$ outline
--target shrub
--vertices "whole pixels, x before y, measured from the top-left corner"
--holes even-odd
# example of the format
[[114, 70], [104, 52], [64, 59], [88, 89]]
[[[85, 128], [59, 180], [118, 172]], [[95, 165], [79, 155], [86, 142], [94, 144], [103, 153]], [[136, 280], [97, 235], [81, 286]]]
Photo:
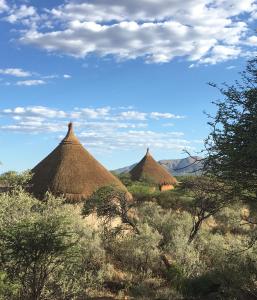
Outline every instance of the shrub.
[[156, 195], [157, 202], [161, 207], [165, 209], [182, 210], [188, 211], [190, 208], [192, 204], [192, 198], [186, 195], [182, 190], [178, 188], [178, 189], [170, 191], [166, 191], [158, 194], [159, 195]]
[[132, 181], [129, 173], [123, 173], [119, 174], [113, 174], [116, 175], [123, 184], [127, 187], [131, 186], [133, 183], [133, 181]]
[[206, 231], [196, 240], [200, 256], [200, 260], [204, 262], [204, 266], [200, 275], [190, 278], [185, 284], [184, 294], [188, 296], [192, 296], [205, 297], [209, 294], [213, 294], [215, 299], [251, 299], [250, 295], [256, 293], [256, 276], [257, 272], [256, 259], [256, 248], [247, 250], [244, 246], [246, 238], [242, 236], [238, 236], [230, 235], [224, 236], [220, 234], [212, 234]]
[[2, 271], [0, 271], [0, 299], [12, 299], [18, 297], [18, 294], [20, 287], [18, 283], [14, 283], [9, 280], [6, 273]]
[[140, 224], [138, 227], [140, 234], [127, 234], [122, 237], [117, 239], [113, 244], [113, 248], [112, 249], [114, 257], [121, 263], [123, 268], [128, 271], [133, 272], [138, 276], [144, 276], [150, 272], [150, 273], [158, 270], [160, 262], [160, 254], [158, 248], [159, 243], [161, 239], [161, 235], [147, 224]]
[[219, 212], [215, 217], [215, 220], [217, 224], [217, 228], [213, 231], [217, 231], [224, 234], [228, 233], [241, 234], [248, 233], [247, 226], [239, 226], [241, 225], [242, 217], [242, 213], [243, 207], [237, 204], [229, 207], [226, 207]]
[[12, 284], [19, 284], [19, 294], [22, 299], [40, 299], [43, 295], [48, 299], [64, 299], [67, 297], [76, 297], [85, 293], [88, 288], [93, 288], [102, 282], [102, 271], [105, 255], [104, 251], [101, 246], [101, 242], [98, 234], [89, 227], [85, 225], [82, 219], [73, 206], [63, 203], [62, 199], [56, 199], [49, 195], [44, 202], [40, 202], [21, 190], [17, 190], [10, 194], [0, 194], [0, 201], [1, 212], [0, 221], [0, 268], [6, 273], [6, 279]]
[[159, 245], [164, 252], [170, 258], [171, 266], [166, 273], [167, 279], [178, 289], [182, 288], [184, 279], [199, 274], [202, 266], [200, 259], [199, 253], [194, 245], [188, 245], [188, 237], [192, 223], [190, 214], [186, 212], [176, 212], [163, 210], [161, 207], [154, 203], [146, 203], [140, 207], [140, 217], [160, 234], [162, 238], [160, 241]]
[[18, 173], [14, 171], [9, 171], [0, 175], [0, 184], [3, 186], [9, 187], [13, 188], [18, 186], [23, 187], [25, 187], [30, 179], [31, 178], [31, 174], [30, 171], [25, 171], [21, 173]]
[[211, 219], [212, 223], [204, 222], [199, 235], [189, 244], [188, 239], [193, 221], [193, 216], [183, 203], [179, 209], [179, 200], [169, 200], [173, 197], [183, 197], [183, 193], [178, 191], [163, 193], [159, 199], [173, 203], [168, 208], [158, 204], [158, 194], [155, 201], [140, 202], [135, 205], [124, 198], [124, 193], [111, 187], [104, 187], [98, 191], [84, 204], [83, 214], [87, 215], [95, 211], [101, 219], [107, 218], [112, 221], [118, 216], [126, 226], [112, 234], [106, 230], [110, 223], [97, 222], [98, 228], [94, 229], [80, 215], [81, 207], [69, 204], [48, 194], [43, 201], [39, 201], [20, 188], [16, 188], [5, 194], [0, 194], [0, 300], [33, 299], [84, 299], [109, 295], [124, 299], [127, 295], [139, 299], [251, 299], [256, 294], [257, 254], [256, 244], [249, 247], [250, 234], [254, 231], [244, 225], [242, 230], [238, 230], [242, 207], [240, 203], [224, 208]]
[[143, 202], [151, 201], [155, 201], [155, 197], [160, 193], [158, 189], [154, 186], [149, 185], [148, 183], [142, 182], [137, 182], [128, 187], [129, 192], [132, 194], [135, 201], [140, 203]]

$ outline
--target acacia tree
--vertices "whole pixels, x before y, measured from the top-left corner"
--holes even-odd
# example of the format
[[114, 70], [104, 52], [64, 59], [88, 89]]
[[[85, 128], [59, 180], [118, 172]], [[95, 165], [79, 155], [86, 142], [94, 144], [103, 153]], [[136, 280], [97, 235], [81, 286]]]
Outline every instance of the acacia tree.
[[72, 238], [72, 233], [66, 228], [65, 224], [66, 220], [62, 217], [58, 216], [50, 217], [42, 217], [31, 220], [23, 220], [12, 226], [8, 226], [0, 229], [0, 256], [1, 254], [0, 264], [7, 272], [10, 279], [19, 281], [21, 285], [21, 296], [27, 299], [35, 300], [40, 299], [46, 283], [57, 267], [63, 263], [68, 261], [67, 257], [71, 255], [71, 251], [75, 252], [75, 242]]
[[[233, 187], [234, 192], [250, 205], [251, 209], [251, 214], [248, 222], [252, 224], [257, 224], [256, 208], [257, 204], [257, 112], [257, 57], [248, 62], [246, 69], [241, 74], [241, 82], [237, 81], [232, 85], [224, 84], [221, 88], [214, 84], [210, 84], [218, 89], [224, 97], [224, 99], [213, 103], [217, 106], [217, 112], [215, 116], [210, 116], [211, 120], [209, 123], [212, 129], [210, 134], [206, 140], [205, 147], [207, 151], [207, 157], [204, 163], [205, 173], [210, 173], [220, 180]], [[256, 232], [251, 239], [251, 245], [256, 241]]]
[[[133, 231], [137, 235], [141, 234], [137, 223], [133, 215], [132, 209], [134, 207], [132, 199], [130, 199], [127, 192], [116, 188], [112, 186], [105, 186], [100, 188], [91, 195], [84, 203], [82, 211], [82, 216], [86, 217], [95, 212], [98, 217], [103, 220], [103, 223], [105, 228], [105, 232], [110, 232], [111, 224], [111, 223], [117, 217], [121, 219], [122, 224], [128, 225]], [[160, 259], [163, 263], [167, 269], [171, 268], [171, 264], [164, 253], [160, 253]], [[116, 234], [120, 232], [121, 228], [120, 226], [116, 226], [115, 230], [111, 232]], [[159, 250], [162, 250], [160, 244], [159, 246]]]
[[188, 194], [192, 197], [192, 203], [190, 207], [190, 212], [192, 216], [192, 227], [189, 236], [188, 241], [189, 245], [194, 239], [198, 233], [204, 221], [212, 216], [216, 215], [221, 209], [228, 205], [231, 201], [235, 199], [233, 195], [233, 190], [231, 190], [231, 187], [218, 180], [214, 177], [206, 176], [199, 176], [195, 177], [187, 178], [183, 183], [183, 187]]
[[102, 219], [104, 224], [106, 228], [111, 227], [110, 224], [115, 218], [119, 217], [122, 223], [131, 226], [136, 233], [138, 233], [138, 230], [134, 221], [130, 213], [132, 206], [131, 200], [129, 202], [129, 197], [127, 192], [119, 189], [112, 186], [104, 186], [99, 189], [92, 194], [85, 202], [82, 211], [82, 215], [86, 217], [96, 211], [97, 216]]
[[[42, 299], [45, 292], [52, 293], [51, 287], [47, 284], [54, 284], [53, 278], [66, 278], [63, 273], [63, 276], [59, 275], [65, 263], [67, 269], [81, 257], [79, 250], [82, 233], [77, 220], [77, 214], [72, 215], [73, 210], [68, 206], [63, 205], [63, 199], [55, 199], [50, 194], [46, 195], [45, 201], [38, 201], [18, 187], [7, 193], [0, 194], [0, 276], [0, 300], [3, 292], [4, 294], [3, 299], [15, 299], [14, 294], [19, 296], [19, 299]], [[1, 291], [1, 280], [3, 285], [8, 287], [7, 291]], [[11, 292], [9, 286], [13, 287]], [[10, 295], [6, 296], [6, 293], [10, 293]]]
[[205, 163], [205, 170], [213, 174], [224, 181], [231, 183], [240, 191], [249, 191], [248, 195], [256, 199], [257, 185], [257, 94], [257, 57], [249, 62], [245, 70], [242, 74], [242, 82], [235, 81], [235, 84], [230, 86], [226, 84], [221, 88], [214, 84], [211, 85], [219, 89], [225, 99], [213, 103], [217, 106], [217, 112], [215, 116], [211, 117], [209, 124], [212, 130], [205, 143], [206, 149], [208, 154]]

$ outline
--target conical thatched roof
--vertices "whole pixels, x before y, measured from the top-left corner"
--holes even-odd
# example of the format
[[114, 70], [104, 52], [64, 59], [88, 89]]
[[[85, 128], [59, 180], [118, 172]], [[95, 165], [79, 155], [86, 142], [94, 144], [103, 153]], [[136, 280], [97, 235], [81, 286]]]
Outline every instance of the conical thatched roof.
[[163, 167], [156, 161], [155, 160], [151, 155], [148, 147], [146, 154], [140, 162], [130, 171], [131, 179], [134, 180], [143, 180], [145, 179], [150, 181], [155, 184], [162, 185], [173, 185], [177, 184], [177, 180]]
[[55, 195], [63, 195], [67, 200], [76, 202], [84, 199], [91, 195], [96, 190], [100, 187], [107, 185], [113, 185], [125, 190], [127, 190], [120, 181], [100, 164], [81, 144], [76, 136], [74, 135], [72, 123], [68, 125], [69, 128], [66, 136], [56, 148], [36, 166], [32, 170], [33, 176], [31, 181], [32, 187], [32, 191], [36, 196], [41, 197], [48, 191], [49, 191]]

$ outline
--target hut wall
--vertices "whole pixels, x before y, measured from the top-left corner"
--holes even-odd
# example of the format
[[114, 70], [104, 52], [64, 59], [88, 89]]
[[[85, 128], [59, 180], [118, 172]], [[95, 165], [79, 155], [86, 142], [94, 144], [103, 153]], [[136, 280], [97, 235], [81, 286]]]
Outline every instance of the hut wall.
[[172, 185], [163, 185], [160, 187], [160, 191], [164, 191], [173, 190], [174, 188], [174, 186]]

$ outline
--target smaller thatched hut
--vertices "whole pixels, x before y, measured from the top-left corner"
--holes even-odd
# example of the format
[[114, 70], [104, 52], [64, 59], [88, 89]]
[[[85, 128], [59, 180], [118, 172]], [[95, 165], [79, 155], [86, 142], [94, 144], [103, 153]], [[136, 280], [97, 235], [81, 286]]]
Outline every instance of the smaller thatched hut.
[[151, 155], [148, 147], [146, 154], [140, 162], [130, 171], [131, 179], [135, 181], [146, 180], [154, 184], [159, 186], [160, 191], [172, 190], [177, 183], [178, 183], [176, 179], [163, 167], [156, 161], [155, 160]]
[[76, 202], [87, 198], [95, 191], [101, 187], [108, 185], [112, 185], [127, 191], [125, 186], [112, 174], [99, 163], [82, 145], [74, 133], [72, 123], [68, 124], [68, 131], [66, 135], [59, 145], [45, 158], [37, 165], [32, 170], [31, 191], [38, 197], [42, 197], [48, 191], [55, 195], [63, 195], [68, 200], [72, 202]]

